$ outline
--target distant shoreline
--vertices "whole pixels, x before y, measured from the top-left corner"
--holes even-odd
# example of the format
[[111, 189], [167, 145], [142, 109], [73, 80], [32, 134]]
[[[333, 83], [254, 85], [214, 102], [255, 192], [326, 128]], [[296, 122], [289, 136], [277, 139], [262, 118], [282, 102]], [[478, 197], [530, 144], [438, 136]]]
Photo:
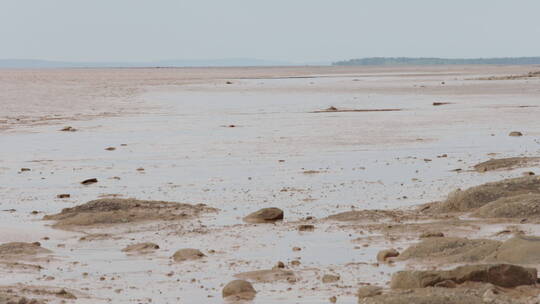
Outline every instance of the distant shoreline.
[[352, 59], [344, 61], [333, 62], [333, 66], [392, 66], [415, 65], [533, 65], [540, 64], [540, 57], [517, 57], [495, 58], [472, 58], [468, 59], [464, 58], [438, 58], [422, 57], [418, 58], [408, 57], [369, 57], [371, 58]]

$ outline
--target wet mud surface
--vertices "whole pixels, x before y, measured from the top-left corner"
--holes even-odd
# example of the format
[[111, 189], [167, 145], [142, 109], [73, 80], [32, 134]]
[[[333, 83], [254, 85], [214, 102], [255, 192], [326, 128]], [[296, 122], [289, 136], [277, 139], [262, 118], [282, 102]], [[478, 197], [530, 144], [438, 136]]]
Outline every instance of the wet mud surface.
[[[0, 154], [0, 303], [22, 300], [38, 303], [224, 303], [223, 297], [260, 303], [502, 303], [537, 303], [539, 289], [527, 280], [528, 269], [538, 269], [540, 262], [536, 257], [539, 232], [540, 189], [539, 174], [540, 138], [539, 77], [511, 77], [530, 74], [532, 67], [492, 67], [406, 68], [176, 69], [1, 71]], [[419, 288], [410, 289], [414, 271], [448, 271], [428, 274], [442, 278]], [[513, 276], [525, 283], [517, 287], [484, 278], [488, 272], [491, 277]], [[478, 268], [455, 271], [462, 265]], [[523, 136], [508, 136], [516, 130]]]

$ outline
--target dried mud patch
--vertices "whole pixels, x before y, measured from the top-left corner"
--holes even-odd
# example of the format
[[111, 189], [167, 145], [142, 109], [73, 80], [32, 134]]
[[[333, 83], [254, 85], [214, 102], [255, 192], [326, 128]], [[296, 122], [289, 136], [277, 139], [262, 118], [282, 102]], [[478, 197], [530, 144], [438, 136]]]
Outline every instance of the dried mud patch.
[[195, 205], [171, 202], [159, 201], [153, 201], [130, 199], [99, 199], [71, 208], [65, 208], [60, 213], [52, 215], [47, 215], [42, 219], [57, 221], [52, 227], [61, 228], [65, 228], [87, 226], [108, 225], [130, 223], [156, 221], [167, 221], [182, 220], [194, 218], [204, 213], [215, 212], [218, 210], [202, 204]]

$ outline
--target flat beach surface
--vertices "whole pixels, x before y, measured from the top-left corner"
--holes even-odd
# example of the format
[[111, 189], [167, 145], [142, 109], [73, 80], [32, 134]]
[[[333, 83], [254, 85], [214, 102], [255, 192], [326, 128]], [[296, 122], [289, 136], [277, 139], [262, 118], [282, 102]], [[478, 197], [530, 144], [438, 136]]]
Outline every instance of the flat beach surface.
[[[329, 303], [329, 298], [336, 295], [338, 303], [357, 303], [357, 287], [369, 284], [386, 287], [393, 273], [403, 269], [423, 269], [429, 266], [413, 262], [377, 263], [378, 251], [395, 247], [399, 252], [417, 242], [424, 228], [389, 231], [382, 227], [366, 229], [366, 222], [342, 221], [326, 217], [353, 210], [410, 210], [421, 204], [444, 200], [451, 191], [520, 176], [529, 171], [540, 173], [536, 164], [478, 173], [472, 166], [493, 158], [540, 157], [540, 77], [521, 77], [540, 69], [536, 66], [445, 66], [437, 67], [351, 67], [95, 69], [0, 70], [0, 242], [37, 242], [50, 253], [29, 257], [0, 258], [0, 288], [66, 289], [78, 299], [42, 292], [53, 303], [223, 303], [221, 289], [239, 273], [271, 268], [281, 261], [293, 275], [252, 283], [258, 293], [253, 303]], [[83, 225], [65, 228], [42, 218], [96, 199], [117, 198], [204, 204], [211, 210], [183, 220], [151, 220], [135, 223]], [[470, 225], [444, 230], [445, 235], [505, 240], [493, 233], [507, 228], [508, 224], [471, 220]], [[284, 210], [284, 220], [269, 224], [244, 223], [243, 217], [266, 206]], [[206, 256], [201, 259], [179, 262], [170, 258], [181, 248], [197, 248]], [[160, 248], [144, 254], [123, 253], [125, 246], [145, 242], [156, 243]], [[512, 226], [531, 235], [540, 231], [538, 224], [518, 223]], [[339, 274], [340, 279], [333, 283], [322, 283], [324, 274]], [[313, 231], [298, 231], [300, 225], [313, 225]], [[96, 177], [97, 183], [82, 185], [82, 181]], [[510, 132], [521, 132], [523, 136], [509, 136]], [[68, 126], [76, 131], [59, 131]]]

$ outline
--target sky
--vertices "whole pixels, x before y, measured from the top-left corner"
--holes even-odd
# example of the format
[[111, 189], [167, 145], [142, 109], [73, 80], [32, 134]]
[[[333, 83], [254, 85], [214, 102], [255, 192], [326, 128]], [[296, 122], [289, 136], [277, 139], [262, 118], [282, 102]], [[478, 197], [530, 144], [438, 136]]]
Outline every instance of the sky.
[[394, 56], [464, 58], [487, 57], [540, 56], [540, 0], [331, 0], [106, 0], [0, 0], [0, 59], [39, 59], [69, 61], [150, 61], [176, 59], [198, 59], [251, 58], [299, 63], [333, 61], [353, 58]]

